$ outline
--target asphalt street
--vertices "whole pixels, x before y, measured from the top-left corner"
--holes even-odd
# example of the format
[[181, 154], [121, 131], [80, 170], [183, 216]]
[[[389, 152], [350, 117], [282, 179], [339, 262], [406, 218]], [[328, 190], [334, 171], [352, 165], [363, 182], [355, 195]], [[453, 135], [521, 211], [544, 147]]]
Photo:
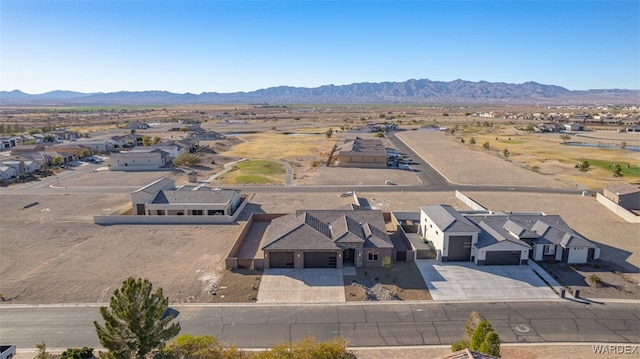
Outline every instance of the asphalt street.
[[[637, 303], [586, 304], [567, 300], [548, 301], [496, 302], [480, 303], [388, 302], [309, 305], [194, 305], [172, 306], [182, 327], [181, 333], [204, 334], [214, 335], [224, 342], [244, 348], [266, 348], [282, 342], [296, 341], [310, 335], [322, 341], [338, 335], [346, 338], [352, 347], [377, 346], [450, 344], [462, 337], [467, 318], [473, 309], [486, 316], [504, 343], [569, 342], [596, 343], [640, 343], [640, 313]], [[102, 322], [97, 305], [36, 306], [0, 305], [0, 338], [3, 342], [15, 344], [20, 348], [32, 348], [43, 339], [49, 348], [85, 347], [100, 347], [93, 324], [94, 319]]]

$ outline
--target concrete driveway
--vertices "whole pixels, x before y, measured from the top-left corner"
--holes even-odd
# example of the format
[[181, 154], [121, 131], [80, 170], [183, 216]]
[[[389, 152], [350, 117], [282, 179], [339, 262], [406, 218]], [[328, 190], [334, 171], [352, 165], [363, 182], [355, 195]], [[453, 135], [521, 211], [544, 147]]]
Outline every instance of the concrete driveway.
[[345, 297], [343, 277], [343, 273], [341, 269], [316, 269], [312, 268], [304, 269], [285, 269], [277, 268], [275, 269], [265, 269], [260, 284], [257, 300], [258, 303], [316, 303], [327, 302], [325, 303], [345, 302]]
[[536, 264], [518, 266], [514, 265], [506, 265], [478, 266], [471, 262], [454, 262], [444, 263], [433, 260], [416, 260], [416, 264], [421, 273], [430, 292], [433, 300], [461, 301], [466, 300], [506, 300], [519, 299], [524, 300], [547, 299], [558, 299], [557, 295], [534, 273], [533, 269], [542, 274], [552, 285], [557, 286], [557, 283]]

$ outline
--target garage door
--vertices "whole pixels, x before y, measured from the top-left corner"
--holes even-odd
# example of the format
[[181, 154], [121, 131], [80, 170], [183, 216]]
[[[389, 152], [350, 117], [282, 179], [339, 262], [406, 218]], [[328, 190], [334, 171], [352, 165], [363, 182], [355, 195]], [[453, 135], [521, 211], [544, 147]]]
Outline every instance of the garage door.
[[485, 265], [519, 265], [520, 263], [521, 251], [487, 251], [486, 256]]
[[336, 253], [332, 252], [304, 252], [304, 268], [336, 268]]
[[449, 245], [447, 261], [470, 261], [471, 248], [472, 236], [449, 236]]
[[269, 252], [269, 258], [270, 262], [269, 263], [270, 268], [294, 268], [294, 252]]

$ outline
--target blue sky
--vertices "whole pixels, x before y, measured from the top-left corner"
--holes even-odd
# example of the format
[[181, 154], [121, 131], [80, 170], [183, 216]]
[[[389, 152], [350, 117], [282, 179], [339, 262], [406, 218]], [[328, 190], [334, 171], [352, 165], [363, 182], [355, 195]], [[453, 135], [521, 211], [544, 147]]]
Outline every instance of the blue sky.
[[489, 81], [515, 83], [530, 81], [559, 85], [574, 90], [601, 88], [640, 89], [640, 0], [476, 1], [302, 1], [110, 0], [0, 0], [0, 90], [18, 89], [30, 93], [40, 93], [58, 89], [87, 92], [162, 90], [183, 93], [250, 91], [280, 85], [304, 87], [362, 82], [403, 81], [410, 79]]

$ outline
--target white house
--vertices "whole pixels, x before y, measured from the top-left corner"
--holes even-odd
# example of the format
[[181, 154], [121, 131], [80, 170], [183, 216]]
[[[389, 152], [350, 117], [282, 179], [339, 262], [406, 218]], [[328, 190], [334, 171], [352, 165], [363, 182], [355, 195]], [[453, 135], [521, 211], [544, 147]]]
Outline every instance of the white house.
[[0, 164], [0, 178], [4, 181], [17, 177], [17, 173], [15, 169], [12, 167], [7, 166], [3, 165]]
[[110, 169], [112, 171], [148, 171], [157, 170], [171, 163], [167, 152], [159, 149], [146, 150], [142, 149], [140, 150], [134, 150], [116, 153], [112, 153], [109, 159]]
[[419, 233], [427, 240], [433, 243], [438, 253], [438, 259], [444, 262], [451, 261], [472, 261], [472, 245], [477, 243], [480, 230], [471, 222], [450, 206], [446, 205], [439, 206], [423, 206], [419, 208], [421, 209]]
[[176, 188], [174, 179], [163, 178], [135, 191], [131, 195], [134, 215], [161, 216], [218, 216], [223, 215], [232, 216], [242, 201], [239, 191], [214, 188], [204, 186], [198, 188], [191, 186], [183, 186]]
[[537, 261], [555, 260], [568, 263], [585, 263], [599, 258], [600, 250], [597, 245], [576, 233], [557, 215], [521, 213], [458, 212], [449, 205], [419, 207], [421, 211], [420, 233], [424, 238], [432, 242], [438, 253], [438, 258], [442, 261], [472, 261], [479, 265], [488, 265], [503, 264], [510, 265], [527, 264], [529, 259]]

